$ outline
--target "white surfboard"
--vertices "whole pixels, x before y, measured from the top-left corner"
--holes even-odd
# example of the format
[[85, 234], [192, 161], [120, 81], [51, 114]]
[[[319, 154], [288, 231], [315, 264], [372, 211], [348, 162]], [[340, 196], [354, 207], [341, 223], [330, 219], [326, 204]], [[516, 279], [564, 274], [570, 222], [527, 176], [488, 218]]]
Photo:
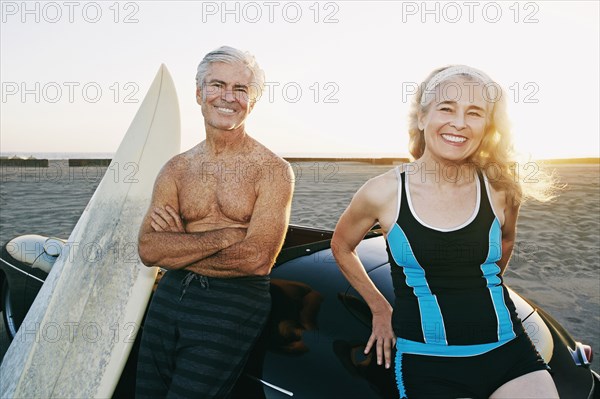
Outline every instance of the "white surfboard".
[[154, 181], [162, 166], [180, 151], [180, 125], [178, 101], [172, 77], [162, 64], [150, 88], [103, 178], [75, 227], [9, 348], [0, 367], [0, 398], [38, 398], [59, 397], [72, 398], [111, 397], [128, 357], [148, 302], [157, 272], [157, 268], [148, 268], [141, 263], [137, 251], [137, 235], [143, 217], [149, 205]]

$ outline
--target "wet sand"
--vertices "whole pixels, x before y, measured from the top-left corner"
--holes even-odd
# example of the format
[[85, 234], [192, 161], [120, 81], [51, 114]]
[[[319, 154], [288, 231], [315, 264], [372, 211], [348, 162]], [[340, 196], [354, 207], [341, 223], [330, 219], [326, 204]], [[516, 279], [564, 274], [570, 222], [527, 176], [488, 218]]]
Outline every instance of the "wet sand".
[[[517, 242], [505, 279], [507, 285], [537, 303], [553, 316], [579, 341], [590, 345], [600, 354], [600, 168], [599, 164], [585, 165], [567, 165], [555, 165], [560, 180], [568, 185], [555, 202], [540, 204], [532, 201], [524, 204], [519, 217]], [[69, 167], [67, 161], [50, 161], [48, 168], [2, 167], [0, 177], [0, 246], [13, 237], [22, 234], [37, 234], [67, 238], [105, 172], [114, 173], [103, 166]], [[367, 180], [390, 169], [390, 165], [375, 165], [353, 162], [315, 162], [293, 162], [296, 176], [296, 186], [293, 203], [291, 223], [332, 229], [356, 190]], [[0, 358], [6, 350], [6, 342], [0, 339]], [[596, 370], [600, 370], [600, 360], [597, 356], [592, 366]]]

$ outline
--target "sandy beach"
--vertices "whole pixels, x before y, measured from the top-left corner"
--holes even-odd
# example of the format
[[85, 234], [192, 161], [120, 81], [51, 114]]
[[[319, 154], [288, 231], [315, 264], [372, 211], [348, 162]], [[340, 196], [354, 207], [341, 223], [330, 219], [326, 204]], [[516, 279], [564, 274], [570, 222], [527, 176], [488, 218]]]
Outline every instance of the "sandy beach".
[[[534, 301], [557, 319], [576, 339], [593, 347], [600, 354], [600, 166], [596, 164], [585, 165], [565, 164], [554, 166], [562, 183], [568, 184], [556, 201], [545, 205], [531, 201], [524, 204], [519, 218], [517, 244], [505, 278], [507, 285]], [[51, 160], [47, 168], [2, 167], [0, 190], [0, 246], [13, 237], [22, 234], [37, 234], [67, 238], [105, 172], [113, 173], [105, 167], [69, 167], [67, 161]], [[296, 176], [296, 186], [293, 203], [291, 223], [332, 229], [356, 190], [369, 178], [389, 170], [392, 166], [347, 162], [293, 162]], [[600, 370], [600, 360], [597, 356], [592, 366], [596, 371]], [[6, 350], [6, 342], [0, 342], [0, 358]]]

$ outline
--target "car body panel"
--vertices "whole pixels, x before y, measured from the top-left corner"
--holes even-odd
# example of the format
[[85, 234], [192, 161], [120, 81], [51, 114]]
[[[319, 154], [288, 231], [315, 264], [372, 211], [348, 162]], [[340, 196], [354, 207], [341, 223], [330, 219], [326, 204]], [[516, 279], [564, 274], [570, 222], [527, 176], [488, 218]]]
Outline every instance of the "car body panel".
[[[268, 323], [253, 350], [243, 373], [234, 389], [232, 398], [288, 398], [292, 396], [302, 398], [394, 398], [398, 396], [393, 368], [388, 370], [377, 365], [372, 354], [365, 356], [362, 351], [370, 335], [371, 313], [365, 302], [344, 277], [335, 263], [330, 246], [331, 231], [291, 225], [284, 246], [271, 273], [272, 311]], [[600, 389], [594, 389], [594, 375], [587, 366], [577, 366], [573, 360], [573, 352], [578, 344], [560, 324], [536, 305], [525, 299], [529, 305], [519, 304], [522, 312], [543, 321], [547, 333], [534, 335], [535, 326], [528, 329], [527, 318], [524, 324], [532, 339], [552, 337], [552, 356], [550, 364], [561, 397], [592, 397]], [[20, 325], [45, 276], [43, 271], [17, 261], [3, 247], [0, 265], [0, 277], [8, 281], [14, 324]], [[357, 252], [371, 278], [389, 301], [393, 301], [393, 290], [384, 239], [376, 230], [358, 245]], [[133, 350], [113, 397], [130, 397], [134, 396], [135, 374], [140, 334], [138, 334]]]

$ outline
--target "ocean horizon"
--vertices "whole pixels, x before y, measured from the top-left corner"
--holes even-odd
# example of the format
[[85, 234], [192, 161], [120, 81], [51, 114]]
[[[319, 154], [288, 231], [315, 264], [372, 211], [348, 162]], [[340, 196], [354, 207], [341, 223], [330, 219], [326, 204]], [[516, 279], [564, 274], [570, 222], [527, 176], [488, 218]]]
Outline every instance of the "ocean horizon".
[[0, 152], [0, 157], [5, 158], [17, 157], [26, 159], [32, 157], [38, 159], [58, 160], [77, 159], [110, 159], [116, 154], [113, 152], [38, 152], [16, 151], [8, 151], [6, 152]]
[[[30, 158], [39, 159], [57, 160], [80, 159], [111, 159], [116, 154], [113, 152], [38, 152], [16, 151], [8, 151], [4, 152], [0, 151], [0, 158], [9, 158], [16, 157], [24, 159]], [[284, 158], [305, 159], [330, 159], [334, 158], [343, 159], [404, 159], [409, 158], [409, 154], [385, 153], [372, 154], [364, 153], [278, 153], [278, 155]], [[547, 161], [561, 163], [577, 163], [600, 164], [600, 156], [583, 156], [581, 157], [562, 157], [535, 159], [532, 160]]]

